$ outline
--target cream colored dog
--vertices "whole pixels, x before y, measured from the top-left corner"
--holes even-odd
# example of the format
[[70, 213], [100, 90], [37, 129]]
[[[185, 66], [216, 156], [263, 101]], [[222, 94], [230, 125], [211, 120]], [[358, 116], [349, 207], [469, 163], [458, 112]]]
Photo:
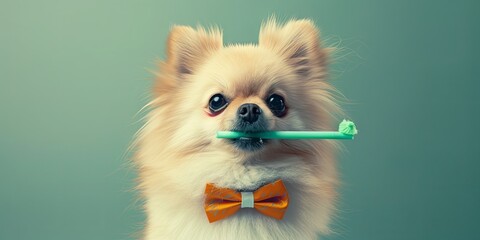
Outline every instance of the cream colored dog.
[[[326, 80], [327, 49], [321, 47], [318, 30], [310, 20], [293, 20], [281, 25], [274, 20], [270, 20], [261, 26], [258, 45], [239, 45], [223, 46], [221, 32], [217, 29], [206, 30], [200, 27], [196, 29], [184, 26], [174, 26], [167, 41], [167, 60], [162, 63], [153, 91], [153, 98], [145, 126], [140, 130], [136, 142], [136, 162], [139, 172], [139, 187], [145, 200], [145, 210], [148, 218], [144, 232], [144, 240], [173, 239], [314, 239], [318, 236], [329, 232], [328, 224], [334, 209], [337, 181], [334, 154], [336, 147], [332, 140], [267, 140], [258, 138], [216, 139], [216, 131], [227, 130], [251, 132], [270, 130], [328, 130], [332, 128], [332, 114], [339, 111], [331, 94], [333, 89]], [[207, 183], [238, 190], [253, 190], [278, 179], [284, 180], [291, 201], [284, 217], [281, 221], [261, 214], [253, 209], [242, 209], [230, 217], [211, 223], [207, 219], [204, 208], [204, 191]]]

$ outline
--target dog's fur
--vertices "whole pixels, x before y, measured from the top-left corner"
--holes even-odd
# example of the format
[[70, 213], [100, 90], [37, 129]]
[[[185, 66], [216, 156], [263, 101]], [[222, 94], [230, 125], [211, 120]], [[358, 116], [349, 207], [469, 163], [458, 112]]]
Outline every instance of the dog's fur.
[[[335, 203], [337, 180], [334, 156], [336, 144], [329, 140], [270, 140], [261, 150], [247, 151], [237, 148], [227, 140], [215, 138], [218, 130], [231, 130], [237, 115], [237, 108], [244, 103], [256, 103], [263, 111], [270, 130], [327, 130], [332, 128], [333, 114], [339, 109], [332, 95], [333, 88], [326, 80], [326, 70], [328, 50], [320, 45], [318, 30], [310, 20], [292, 20], [282, 25], [271, 18], [261, 26], [258, 45], [239, 45], [223, 46], [221, 32], [215, 28], [209, 30], [199, 27], [175, 26], [171, 31], [167, 44], [167, 60], [161, 64], [153, 92], [154, 98], [150, 105], [151, 110], [147, 117], [147, 122], [137, 135], [135, 162], [139, 171], [139, 187], [145, 200], [145, 210], [148, 218], [144, 233], [144, 240], [169, 239], [315, 239], [318, 234], [329, 233], [328, 225]], [[242, 209], [235, 214], [217, 222], [209, 223], [203, 208], [205, 183], [213, 183], [220, 187], [252, 190], [277, 179], [282, 179], [289, 191], [290, 204], [283, 220], [277, 220], [263, 215], [252, 209]], [[266, 106], [265, 99], [271, 91], [284, 95], [288, 110], [286, 116], [280, 118], [273, 115]], [[214, 93], [222, 93], [230, 98], [229, 106], [220, 114], [214, 117], [208, 114], [208, 101]]]

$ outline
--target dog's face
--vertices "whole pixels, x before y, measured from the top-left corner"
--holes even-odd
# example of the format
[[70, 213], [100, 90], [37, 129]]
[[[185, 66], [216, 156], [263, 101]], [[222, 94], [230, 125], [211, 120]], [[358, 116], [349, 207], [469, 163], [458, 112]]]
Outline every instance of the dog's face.
[[281, 27], [272, 22], [265, 24], [260, 33], [259, 45], [236, 45], [223, 47], [221, 33], [217, 30], [206, 31], [201, 28], [196, 30], [189, 27], [174, 27], [169, 37], [167, 61], [162, 64], [162, 71], [155, 89], [164, 114], [163, 129], [169, 132], [168, 138], [173, 142], [172, 148], [194, 154], [200, 152], [214, 152], [234, 155], [238, 159], [246, 159], [258, 153], [286, 151], [290, 146], [297, 150], [302, 146], [291, 142], [256, 138], [216, 139], [216, 131], [233, 131], [254, 132], [272, 130], [320, 130], [328, 127], [330, 117], [328, 111], [333, 104], [329, 91], [331, 87], [325, 81], [326, 50], [320, 47], [318, 32], [310, 21], [292, 21]]
[[[222, 50], [207, 62], [201, 76], [205, 83], [198, 86], [202, 91], [201, 101], [203, 110], [201, 118], [204, 123], [214, 125], [213, 131], [225, 130], [247, 132], [254, 132], [285, 129], [293, 127], [291, 123], [296, 119], [297, 125], [301, 124], [300, 119], [295, 117], [295, 106], [289, 100], [295, 96], [295, 91], [299, 90], [296, 85], [289, 86], [289, 82], [295, 82], [290, 78], [294, 76], [293, 70], [280, 58], [270, 51], [256, 47], [231, 47]], [[268, 139], [252, 138], [241, 138], [218, 141], [231, 151], [254, 152], [263, 150], [271, 145]]]

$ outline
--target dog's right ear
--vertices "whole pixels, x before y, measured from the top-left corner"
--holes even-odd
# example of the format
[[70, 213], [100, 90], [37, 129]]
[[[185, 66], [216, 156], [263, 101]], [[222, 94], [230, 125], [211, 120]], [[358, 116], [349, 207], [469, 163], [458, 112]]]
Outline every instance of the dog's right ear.
[[321, 47], [319, 32], [313, 21], [307, 19], [295, 20], [291, 20], [284, 24], [278, 23], [275, 18], [272, 17], [262, 25], [259, 36], [259, 46], [270, 49], [277, 53], [285, 59], [290, 66], [292, 66], [299, 75], [313, 79], [323, 79], [324, 71], [327, 61], [327, 51]]
[[197, 29], [187, 26], [174, 26], [169, 35], [167, 42], [167, 65], [171, 67], [170, 69], [174, 71], [176, 76], [180, 79], [183, 79], [192, 74], [207, 56], [219, 49], [223, 47], [222, 34], [218, 28], [210, 28], [208, 31], [201, 27], [197, 27]]

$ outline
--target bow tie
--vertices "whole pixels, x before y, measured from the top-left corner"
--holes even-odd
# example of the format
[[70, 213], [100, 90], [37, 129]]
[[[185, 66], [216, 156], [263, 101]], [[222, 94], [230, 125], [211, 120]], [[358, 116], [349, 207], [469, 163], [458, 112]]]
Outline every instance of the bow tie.
[[220, 220], [236, 213], [241, 208], [254, 208], [259, 212], [267, 216], [275, 218], [279, 220], [282, 219], [288, 206], [288, 194], [286, 188], [281, 180], [277, 180], [260, 188], [253, 192], [238, 192], [234, 190], [226, 188], [218, 188], [212, 184], [208, 183], [205, 190], [205, 201], [204, 206], [206, 214], [210, 223]]

